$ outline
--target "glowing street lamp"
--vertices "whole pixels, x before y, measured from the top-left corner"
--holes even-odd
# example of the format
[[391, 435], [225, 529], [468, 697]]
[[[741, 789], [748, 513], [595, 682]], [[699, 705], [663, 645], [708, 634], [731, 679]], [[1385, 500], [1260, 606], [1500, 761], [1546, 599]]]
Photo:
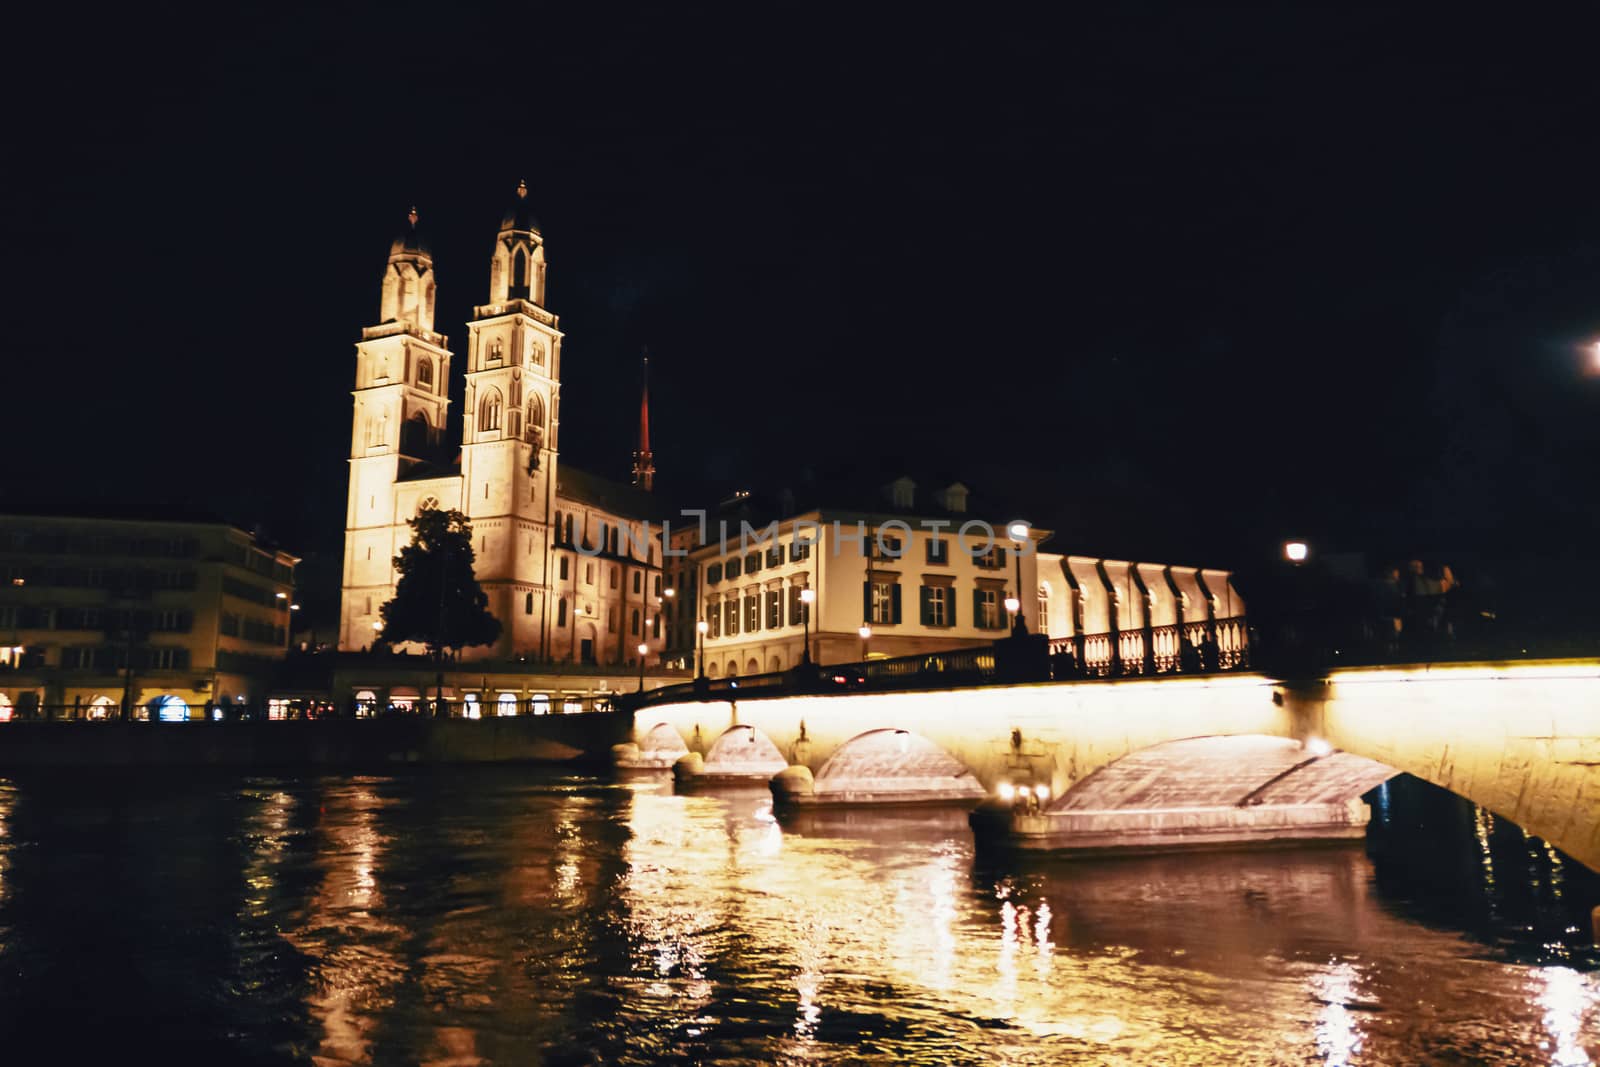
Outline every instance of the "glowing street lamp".
[[1017, 544], [1014, 550], [1016, 560], [1016, 582], [1017, 596], [1005, 599], [1006, 610], [1012, 614], [1012, 632], [1014, 636], [1024, 636], [1027, 632], [1025, 619], [1020, 610], [1020, 595], [1023, 587], [1021, 562], [1024, 546], [1030, 537], [1031, 529], [1028, 523], [1021, 521], [1013, 521], [1007, 528], [1008, 537]]
[[642, 693], [644, 688], [644, 678], [646, 658], [649, 648], [647, 643], [642, 642], [637, 645], [636, 650], [639, 656], [639, 692]]
[[811, 611], [811, 606], [815, 601], [816, 597], [815, 590], [809, 587], [800, 589], [799, 596], [802, 607], [803, 622], [805, 627], [805, 643], [802, 656], [802, 662], [809, 665], [812, 661], [809, 637], [809, 627]]
[[872, 635], [871, 626], [864, 622], [857, 630], [862, 642], [862, 660], [866, 661], [868, 654], [868, 643]]
[[705, 637], [709, 630], [709, 623], [704, 618], [696, 622], [699, 645], [698, 657], [697, 678], [701, 679], [705, 678], [704, 651], [704, 645]]
[[1288, 562], [1298, 565], [1307, 561], [1309, 554], [1309, 547], [1304, 541], [1288, 541], [1283, 544], [1283, 555]]

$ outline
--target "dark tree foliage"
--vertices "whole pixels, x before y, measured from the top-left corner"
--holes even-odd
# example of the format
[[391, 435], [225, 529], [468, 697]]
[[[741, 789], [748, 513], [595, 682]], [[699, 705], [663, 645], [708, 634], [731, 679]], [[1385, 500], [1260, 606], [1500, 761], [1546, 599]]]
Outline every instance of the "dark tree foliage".
[[487, 609], [488, 599], [475, 577], [470, 521], [460, 511], [425, 508], [409, 522], [413, 532], [412, 543], [403, 548], [394, 563], [401, 576], [394, 597], [380, 607], [384, 625], [379, 640], [390, 643], [413, 642], [425, 645], [437, 659], [446, 650], [493, 643], [500, 636], [501, 624]]

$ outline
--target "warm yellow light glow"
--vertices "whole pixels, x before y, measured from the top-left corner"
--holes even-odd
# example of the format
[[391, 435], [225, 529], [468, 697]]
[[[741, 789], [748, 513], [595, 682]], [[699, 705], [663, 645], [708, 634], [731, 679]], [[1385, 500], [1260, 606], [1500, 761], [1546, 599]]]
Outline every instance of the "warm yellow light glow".
[[808, 605], [814, 603], [815, 599], [815, 591], [810, 588], [803, 588], [799, 594], [801, 602]]
[[1442, 664], [1410, 667], [1343, 670], [1332, 671], [1328, 680], [1335, 685], [1359, 683], [1385, 683], [1401, 681], [1480, 681], [1534, 679], [1561, 679], [1584, 680], [1600, 678], [1600, 662], [1586, 660], [1534, 663], [1506, 664], [1494, 666]]
[[1326, 756], [1332, 752], [1332, 746], [1324, 739], [1312, 737], [1305, 742], [1305, 748], [1307, 752], [1316, 757]]
[[636, 651], [642, 656], [646, 655], [648, 653], [649, 649], [647, 644], [641, 642], [637, 647]]
[[667, 598], [673, 598], [675, 595], [675, 589], [672, 587], [666, 587], [663, 591], [663, 596]]
[[1009, 613], [1014, 614], [1020, 609], [1020, 602], [1018, 598], [1013, 596], [1008, 596], [1004, 601], [1005, 610]]
[[1030, 533], [1030, 527], [1028, 523], [1020, 521], [1011, 523], [1008, 527], [1008, 534], [1011, 539], [1018, 542], [1022, 542], [1027, 540]]
[[697, 631], [702, 635], [706, 634], [709, 630], [709, 623], [703, 619], [697, 622], [696, 627]]
[[287, 594], [280, 591], [275, 594], [275, 597], [280, 600], [284, 600], [287, 599]]
[[997, 786], [997, 791], [1002, 800], [1009, 802], [1015, 798], [1016, 794], [1016, 788], [1010, 782], [1002, 782]]
[[374, 621], [372, 624], [372, 629], [376, 632], [381, 632], [383, 628], [382, 622], [378, 621]]
[[858, 635], [864, 640], [871, 638], [872, 631], [869, 625], [864, 624], [858, 628]]
[[1297, 541], [1291, 541], [1284, 544], [1283, 549], [1284, 555], [1287, 560], [1294, 563], [1304, 562], [1308, 558], [1309, 550], [1308, 546], [1305, 542]]
[[1034, 787], [1034, 793], [1038, 800], [1042, 802], [1048, 800], [1050, 793], [1048, 785], [1041, 783]]

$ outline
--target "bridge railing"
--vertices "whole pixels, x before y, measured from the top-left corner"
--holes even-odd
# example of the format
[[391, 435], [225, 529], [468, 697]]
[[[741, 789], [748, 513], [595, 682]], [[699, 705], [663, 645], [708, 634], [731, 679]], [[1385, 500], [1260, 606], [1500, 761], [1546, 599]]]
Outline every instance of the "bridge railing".
[[1251, 634], [1246, 616], [1054, 638], [1050, 642], [1051, 676], [1058, 679], [1131, 677], [1180, 673], [1204, 673], [1249, 668], [1251, 660]]
[[[1133, 677], [1149, 674], [1202, 673], [1248, 668], [1250, 630], [1243, 616], [1197, 623], [1142, 630], [1088, 634], [1049, 641], [1038, 635], [1006, 639], [990, 645], [823, 666], [805, 665], [789, 671], [717, 679], [705, 678], [618, 697], [617, 704], [630, 708], [697, 700], [725, 700], [793, 693], [912, 690], [1056, 680]], [[1146, 632], [1150, 633], [1153, 660], [1145, 656]]]

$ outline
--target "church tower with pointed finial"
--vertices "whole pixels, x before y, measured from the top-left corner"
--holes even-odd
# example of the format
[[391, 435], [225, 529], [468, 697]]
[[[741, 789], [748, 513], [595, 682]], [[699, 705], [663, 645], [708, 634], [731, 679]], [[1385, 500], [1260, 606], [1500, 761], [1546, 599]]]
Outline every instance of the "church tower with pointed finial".
[[520, 181], [502, 217], [491, 256], [489, 302], [476, 308], [469, 325], [462, 461], [465, 507], [477, 537], [477, 572], [493, 612], [503, 621], [502, 650], [537, 647], [547, 590], [543, 550], [556, 492], [561, 343], [557, 317], [544, 309], [546, 266], [543, 237], [529, 207], [527, 183]]
[[640, 437], [633, 488], [559, 462], [563, 331], [546, 305], [546, 245], [525, 184], [519, 182], [502, 214], [490, 254], [487, 301], [475, 307], [469, 326], [459, 448], [443, 442], [452, 381], [446, 337], [436, 333], [434, 261], [412, 213], [391, 248], [381, 288], [379, 324], [364, 329], [358, 342], [339, 648], [346, 650], [371, 648], [381, 627], [381, 608], [396, 592], [393, 560], [410, 540], [409, 521], [425, 508], [458, 509], [472, 520], [475, 575], [502, 629], [495, 644], [461, 649], [462, 660], [636, 668], [644, 644], [652, 658], [664, 648], [665, 554], [657, 502], [640, 490], [650, 488], [654, 473], [648, 437], [648, 395], [642, 397]]
[[419, 217], [414, 207], [391, 245], [380, 289], [379, 323], [363, 329], [357, 345], [341, 619], [341, 647], [359, 648], [371, 643], [379, 606], [391, 596], [395, 578], [391, 561], [410, 537], [399, 486], [438, 458], [446, 427], [451, 354], [445, 336], [434, 331], [436, 282], [431, 251], [418, 226]]
[[647, 492], [652, 491], [655, 471], [649, 436], [649, 362], [648, 353], [643, 356], [643, 374], [641, 396], [638, 447], [634, 454], [633, 472], [633, 484]]

